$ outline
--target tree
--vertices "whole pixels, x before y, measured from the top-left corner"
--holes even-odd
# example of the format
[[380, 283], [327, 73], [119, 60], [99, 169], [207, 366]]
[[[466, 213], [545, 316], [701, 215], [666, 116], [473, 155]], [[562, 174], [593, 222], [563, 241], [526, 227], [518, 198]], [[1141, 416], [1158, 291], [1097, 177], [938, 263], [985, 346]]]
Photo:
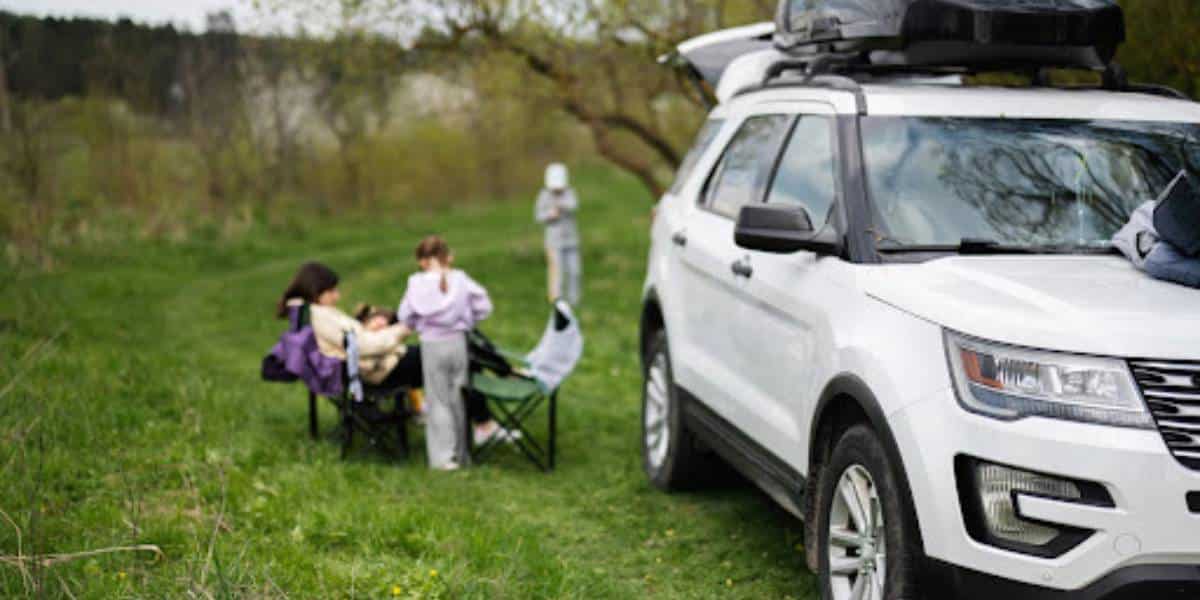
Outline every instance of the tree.
[[[655, 199], [665, 191], [669, 178], [681, 161], [682, 151], [703, 112], [701, 99], [681, 74], [658, 66], [657, 57], [672, 50], [680, 41], [710, 30], [770, 18], [774, 6], [770, 2], [732, 3], [718, 1], [660, 2], [649, 0], [584, 0], [563, 7], [519, 0], [458, 0], [442, 4], [436, 13], [441, 20], [430, 25], [418, 45], [455, 51], [474, 45], [484, 52], [502, 51], [519, 57], [530, 71], [548, 83], [548, 92], [560, 108], [586, 127], [599, 155], [636, 176]], [[677, 127], [680, 114], [687, 126]]]
[[[721, 0], [690, 0], [686, 2], [664, 2], [660, 0], [578, 0], [549, 4], [533, 0], [360, 0], [340, 4], [342, 22], [370, 23], [374, 31], [397, 31], [402, 42], [414, 41], [415, 51], [440, 53], [447, 61], [465, 61], [477, 66], [489, 64], [499, 54], [518, 58], [524, 69], [541, 83], [507, 90], [512, 98], [529, 99], [534, 93], [571, 117], [588, 131], [596, 151], [604, 158], [638, 178], [655, 199], [662, 194], [704, 112], [702, 99], [682, 74], [659, 66], [656, 59], [684, 39], [719, 28], [772, 18], [774, 6], [773, 0], [734, 3]], [[275, 9], [308, 14], [325, 4], [311, 2], [276, 4]], [[336, 94], [326, 94], [325, 107], [337, 109]]]
[[360, 203], [368, 191], [361, 154], [363, 144], [371, 134], [386, 129], [392, 116], [391, 104], [402, 72], [404, 57], [399, 47], [378, 35], [361, 28], [347, 27], [325, 42], [308, 45], [306, 76], [313, 89], [313, 102], [323, 122], [336, 141], [345, 181], [345, 192]]

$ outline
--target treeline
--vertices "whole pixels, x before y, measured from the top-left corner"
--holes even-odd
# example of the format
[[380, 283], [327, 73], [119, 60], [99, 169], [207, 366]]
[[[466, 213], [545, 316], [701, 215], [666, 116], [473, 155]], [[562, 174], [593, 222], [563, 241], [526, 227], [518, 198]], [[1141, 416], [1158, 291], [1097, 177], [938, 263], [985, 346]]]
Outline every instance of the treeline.
[[206, 33], [84, 19], [42, 19], [0, 13], [0, 83], [0, 139], [0, 239], [10, 261], [51, 262], [55, 245], [122, 235], [185, 237], [203, 228], [224, 236], [256, 223], [279, 224], [313, 222], [312, 215], [337, 213], [384, 214], [535, 192], [543, 164], [586, 154], [569, 120], [537, 101], [496, 93], [496, 89], [533, 89], [513, 62], [491, 62], [487, 69], [437, 53], [409, 50], [365, 30], [348, 30], [328, 38], [238, 36], [228, 15], [214, 15]]
[[[239, 54], [239, 37], [233, 30], [212, 30], [199, 34], [179, 31], [172, 26], [145, 27], [126, 19], [114, 22], [91, 19], [39, 18], [0, 12], [0, 58], [5, 68], [8, 91], [17, 98], [55, 100], [70, 96], [107, 95], [125, 100], [136, 110], [150, 114], [165, 114], [181, 100], [178, 86], [188, 65], [199, 55], [210, 55], [232, 67]], [[215, 23], [229, 17], [214, 14]]]

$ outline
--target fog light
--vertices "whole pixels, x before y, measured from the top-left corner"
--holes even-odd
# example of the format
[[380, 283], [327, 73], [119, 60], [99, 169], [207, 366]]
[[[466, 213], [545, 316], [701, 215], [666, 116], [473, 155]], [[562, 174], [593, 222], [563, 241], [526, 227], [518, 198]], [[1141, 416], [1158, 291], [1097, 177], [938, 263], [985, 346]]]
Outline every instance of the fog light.
[[1045, 546], [1057, 538], [1062, 531], [1058, 528], [1025, 520], [1018, 516], [1015, 504], [1017, 493], [1022, 493], [1065, 500], [1078, 501], [1082, 499], [1082, 494], [1078, 486], [1073, 482], [998, 465], [980, 462], [975, 465], [976, 470], [975, 483], [981, 504], [983, 520], [990, 535], [1002, 540], [1030, 546]]

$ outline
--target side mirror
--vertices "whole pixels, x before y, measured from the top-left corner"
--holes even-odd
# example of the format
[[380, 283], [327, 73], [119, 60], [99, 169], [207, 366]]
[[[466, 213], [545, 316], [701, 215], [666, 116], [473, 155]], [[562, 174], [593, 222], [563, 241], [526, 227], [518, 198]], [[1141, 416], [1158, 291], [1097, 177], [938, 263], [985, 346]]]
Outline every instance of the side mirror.
[[832, 226], [827, 226], [816, 232], [808, 213], [803, 207], [792, 205], [749, 204], [741, 207], [735, 229], [735, 242], [740, 248], [781, 254], [808, 251], [821, 255], [838, 255], [841, 251], [840, 237]]

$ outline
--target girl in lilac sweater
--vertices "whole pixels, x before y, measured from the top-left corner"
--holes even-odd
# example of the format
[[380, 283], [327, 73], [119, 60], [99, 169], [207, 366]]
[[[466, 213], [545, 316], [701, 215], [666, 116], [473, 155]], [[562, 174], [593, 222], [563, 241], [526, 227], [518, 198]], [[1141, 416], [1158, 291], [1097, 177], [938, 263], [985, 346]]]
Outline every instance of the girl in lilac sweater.
[[398, 319], [420, 335], [427, 412], [426, 419], [426, 442], [430, 468], [453, 471], [469, 463], [469, 451], [464, 435], [466, 428], [466, 412], [462, 394], [468, 375], [468, 359], [466, 335], [477, 323], [490, 315], [493, 307], [487, 291], [462, 271], [452, 269], [453, 257], [446, 242], [437, 236], [429, 236], [417, 246], [416, 255], [421, 271], [410, 276], [405, 294], [398, 310]]

